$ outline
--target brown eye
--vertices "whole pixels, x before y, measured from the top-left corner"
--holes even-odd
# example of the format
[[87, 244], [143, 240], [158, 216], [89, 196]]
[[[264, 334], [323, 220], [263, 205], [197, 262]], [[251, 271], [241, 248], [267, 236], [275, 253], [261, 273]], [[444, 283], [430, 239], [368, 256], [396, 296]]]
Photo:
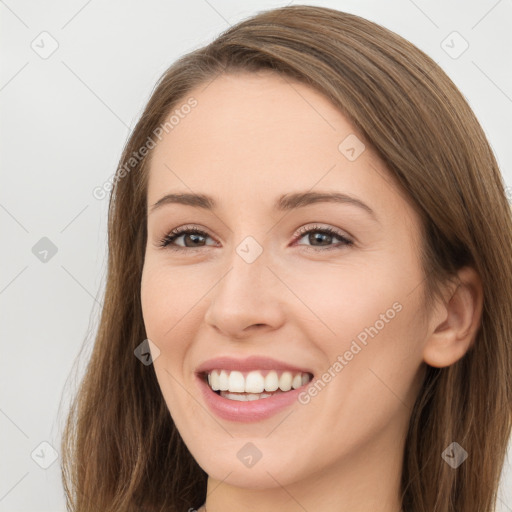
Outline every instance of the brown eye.
[[[189, 228], [185, 227], [183, 228], [178, 228], [172, 231], [161, 240], [159, 245], [162, 247], [167, 247], [173, 250], [181, 250], [199, 248], [205, 247], [201, 243], [210, 236], [205, 232], [196, 228]], [[178, 238], [183, 238], [184, 245], [174, 243]]]
[[[301, 229], [298, 235], [297, 240], [307, 237], [308, 242], [312, 245], [309, 246], [315, 250], [328, 250], [338, 248], [341, 246], [350, 246], [354, 243], [341, 233], [329, 227], [323, 227], [313, 226], [315, 227], [303, 228]], [[333, 246], [331, 242], [335, 239], [337, 239], [341, 242]]]

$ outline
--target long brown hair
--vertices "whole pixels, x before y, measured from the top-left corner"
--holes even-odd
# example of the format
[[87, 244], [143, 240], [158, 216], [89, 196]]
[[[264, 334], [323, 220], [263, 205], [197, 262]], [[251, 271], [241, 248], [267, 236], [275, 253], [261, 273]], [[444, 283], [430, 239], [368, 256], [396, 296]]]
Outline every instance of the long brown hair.
[[[100, 323], [86, 372], [69, 412], [62, 442], [62, 470], [69, 511], [183, 511], [200, 506], [205, 501], [207, 476], [192, 457], [176, 429], [163, 398], [152, 365], [142, 365], [133, 352], [146, 337], [141, 311], [140, 288], [146, 240], [146, 184], [150, 154], [125, 166], [192, 89], [228, 72], [271, 70], [288, 79], [308, 84], [328, 97], [352, 123], [366, 143], [373, 146], [419, 214], [422, 227], [421, 261], [424, 272], [425, 311], [438, 299], [441, 286], [465, 265], [476, 269], [483, 282], [484, 302], [481, 322], [472, 347], [460, 361], [446, 368], [427, 367], [424, 381], [412, 411], [403, 460], [402, 495], [405, 512], [488, 512], [493, 511], [511, 427], [512, 381], [512, 220], [502, 176], [483, 130], [461, 93], [437, 64], [415, 46], [389, 30], [357, 16], [322, 7], [291, 6], [264, 11], [229, 28], [209, 44], [180, 58], [163, 74], [126, 145], [114, 181], [109, 206], [108, 274]], [[455, 440], [470, 454], [467, 460], [455, 470], [440, 455]]]

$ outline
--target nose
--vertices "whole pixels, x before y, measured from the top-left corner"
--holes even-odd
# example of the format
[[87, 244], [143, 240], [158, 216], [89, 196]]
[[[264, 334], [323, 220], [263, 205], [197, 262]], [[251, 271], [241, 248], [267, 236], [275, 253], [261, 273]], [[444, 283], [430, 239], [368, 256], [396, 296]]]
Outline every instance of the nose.
[[242, 339], [254, 335], [256, 331], [262, 332], [277, 329], [284, 323], [284, 306], [283, 297], [286, 297], [286, 288], [276, 275], [276, 271], [268, 266], [265, 251], [254, 261], [250, 263], [246, 261], [235, 251], [230, 261], [230, 266], [210, 292], [210, 302], [205, 314], [205, 323], [229, 338]]

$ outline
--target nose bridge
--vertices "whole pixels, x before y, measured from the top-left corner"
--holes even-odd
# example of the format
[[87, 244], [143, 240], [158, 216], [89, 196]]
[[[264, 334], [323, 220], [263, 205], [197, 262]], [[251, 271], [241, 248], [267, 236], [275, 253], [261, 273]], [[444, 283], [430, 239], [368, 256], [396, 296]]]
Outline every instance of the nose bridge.
[[269, 287], [268, 278], [272, 274], [267, 267], [268, 261], [267, 251], [263, 251], [263, 247], [252, 237], [246, 237], [239, 245], [235, 247], [229, 259], [229, 270], [217, 287], [216, 298], [217, 302], [223, 301], [226, 305], [233, 303], [230, 308], [237, 304], [241, 307], [248, 307], [251, 303], [255, 304], [263, 299], [265, 295], [264, 285], [267, 281], [267, 292]]
[[268, 253], [253, 237], [247, 237], [235, 247], [228, 261], [229, 268], [212, 291], [211, 299], [205, 319], [210, 324], [215, 326], [230, 336], [235, 336], [248, 327], [255, 324], [264, 324], [276, 327], [280, 321], [281, 309], [279, 305], [279, 293], [276, 289], [277, 279], [267, 266], [269, 262]]

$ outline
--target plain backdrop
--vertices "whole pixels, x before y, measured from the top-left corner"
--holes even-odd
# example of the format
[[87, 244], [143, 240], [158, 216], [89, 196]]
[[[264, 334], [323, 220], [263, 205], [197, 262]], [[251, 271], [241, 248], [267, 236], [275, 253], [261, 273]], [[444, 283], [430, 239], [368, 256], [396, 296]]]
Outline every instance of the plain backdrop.
[[[113, 175], [124, 144], [160, 74], [179, 56], [207, 43], [229, 26], [259, 11], [297, 2], [329, 7], [357, 14], [397, 32], [431, 56], [448, 74], [468, 100], [489, 139], [508, 185], [512, 185], [511, 129], [512, 125], [512, 2], [508, 0], [447, 1], [443, 0], [353, 0], [306, 2], [210, 0], [169, 1], [97, 0], [47, 1], [0, 0], [1, 47], [0, 92], [1, 165], [0, 212], [3, 248], [0, 252], [1, 361], [0, 422], [1, 434], [0, 511], [65, 511], [65, 504], [60, 475], [60, 435], [69, 393], [74, 390], [90, 351], [90, 340], [96, 327], [105, 278], [107, 199], [97, 200], [92, 193]], [[509, 452], [500, 492], [499, 512], [512, 511], [512, 474]], [[83, 344], [81, 363], [73, 367]]]

